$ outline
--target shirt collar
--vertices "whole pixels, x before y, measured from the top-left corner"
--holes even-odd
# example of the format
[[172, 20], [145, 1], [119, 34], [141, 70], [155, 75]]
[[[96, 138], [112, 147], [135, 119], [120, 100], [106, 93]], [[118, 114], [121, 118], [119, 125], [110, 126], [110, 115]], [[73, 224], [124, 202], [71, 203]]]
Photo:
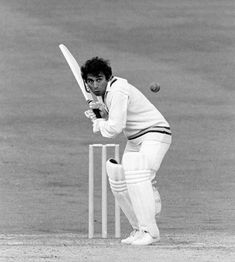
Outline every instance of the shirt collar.
[[113, 75], [110, 80], [109, 80], [107, 85], [106, 92], [109, 92], [111, 89], [112, 84], [116, 81], [117, 81], [117, 77], [116, 79]]

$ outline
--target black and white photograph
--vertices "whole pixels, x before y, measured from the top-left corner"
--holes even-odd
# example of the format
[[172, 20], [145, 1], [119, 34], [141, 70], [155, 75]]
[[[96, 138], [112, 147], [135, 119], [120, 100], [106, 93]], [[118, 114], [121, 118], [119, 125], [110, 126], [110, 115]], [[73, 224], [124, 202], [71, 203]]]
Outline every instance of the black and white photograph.
[[114, 262], [179, 262], [233, 262], [235, 257], [235, 0], [229, 0], [69, 0], [0, 0], [0, 58], [0, 262]]

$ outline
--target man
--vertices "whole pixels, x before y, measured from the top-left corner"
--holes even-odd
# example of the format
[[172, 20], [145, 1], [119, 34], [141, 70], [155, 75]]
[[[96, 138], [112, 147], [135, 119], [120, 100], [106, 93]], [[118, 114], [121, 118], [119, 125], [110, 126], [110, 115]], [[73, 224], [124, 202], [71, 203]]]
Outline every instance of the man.
[[[127, 139], [127, 143], [124, 152], [121, 165], [113, 159], [109, 159], [106, 164], [107, 172], [112, 191], [120, 206], [133, 228], [133, 231], [128, 238], [122, 240], [121, 243], [136, 245], [148, 245], [160, 240], [160, 235], [155, 216], [159, 214], [161, 210], [161, 206], [160, 195], [156, 188], [156, 174], [166, 153], [170, 147], [171, 141], [171, 133], [169, 124], [155, 106], [136, 88], [125, 79], [118, 77], [112, 75], [112, 69], [108, 61], [98, 57], [94, 57], [86, 62], [81, 68], [82, 76], [88, 87], [96, 96], [101, 97], [103, 102], [95, 102], [90, 104], [90, 110], [86, 111], [85, 115], [93, 121], [93, 132], [100, 132], [103, 137], [112, 138], [123, 132]], [[98, 109], [101, 111], [102, 118], [97, 118], [91, 109]]]

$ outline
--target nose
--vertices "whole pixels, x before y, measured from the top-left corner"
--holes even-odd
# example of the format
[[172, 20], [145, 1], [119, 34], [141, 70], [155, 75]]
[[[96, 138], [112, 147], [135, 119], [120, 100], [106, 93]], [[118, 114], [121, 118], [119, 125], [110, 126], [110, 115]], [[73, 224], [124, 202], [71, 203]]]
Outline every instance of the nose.
[[98, 88], [98, 84], [95, 80], [93, 84], [93, 85], [96, 90]]

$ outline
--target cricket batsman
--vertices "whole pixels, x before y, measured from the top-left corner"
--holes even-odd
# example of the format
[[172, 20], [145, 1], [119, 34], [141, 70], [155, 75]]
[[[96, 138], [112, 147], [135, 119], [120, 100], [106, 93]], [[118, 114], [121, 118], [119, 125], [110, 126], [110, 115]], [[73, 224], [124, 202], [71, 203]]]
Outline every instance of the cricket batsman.
[[[109, 61], [103, 59], [98, 56], [86, 61], [81, 68], [82, 76], [91, 92], [97, 96], [102, 98], [103, 103], [99, 102], [94, 102], [90, 103], [90, 109], [84, 113], [92, 122], [94, 134], [98, 132], [104, 137], [109, 138], [113, 138], [122, 132], [127, 139], [127, 143], [123, 155], [121, 163], [117, 163], [114, 159], [109, 159], [106, 164], [107, 172], [111, 189], [116, 200], [132, 226], [133, 230], [127, 238], [121, 240], [122, 244], [141, 245], [149, 245], [160, 240], [160, 234], [156, 219], [161, 210], [161, 202], [159, 193], [156, 187], [156, 174], [159, 169], [163, 159], [169, 148], [172, 140], [171, 131], [169, 124], [163, 116], [153, 104], [136, 88], [125, 79], [119, 77], [113, 76], [111, 67]], [[97, 118], [91, 109], [100, 109], [102, 118]]]

